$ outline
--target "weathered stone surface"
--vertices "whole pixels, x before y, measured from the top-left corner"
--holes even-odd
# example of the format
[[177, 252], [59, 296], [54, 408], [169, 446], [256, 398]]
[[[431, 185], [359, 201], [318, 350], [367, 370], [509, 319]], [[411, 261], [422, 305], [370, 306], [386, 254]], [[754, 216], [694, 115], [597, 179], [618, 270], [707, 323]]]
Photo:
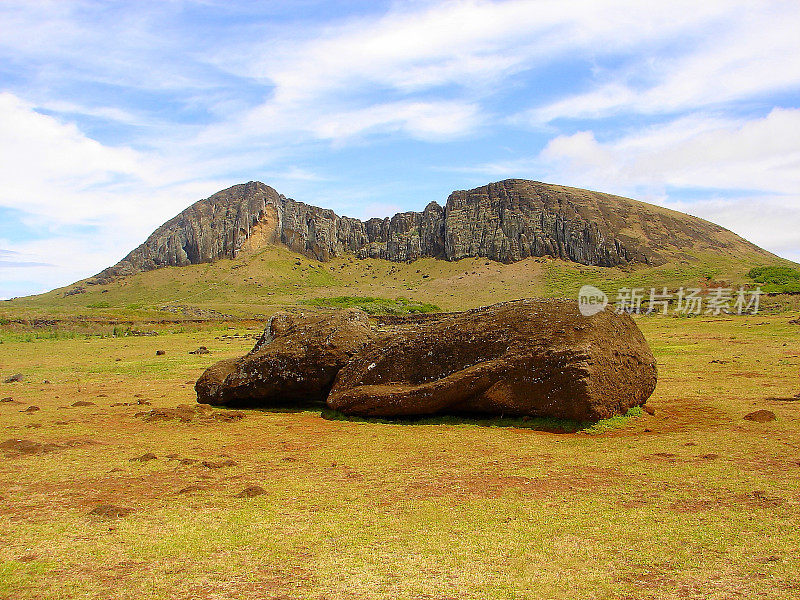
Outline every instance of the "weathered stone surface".
[[236, 372], [239, 359], [225, 359], [214, 364], [205, 371], [198, 380], [195, 385], [195, 390], [198, 396], [198, 402], [215, 405], [224, 405], [224, 384], [228, 376]]
[[509, 302], [473, 310], [440, 320], [413, 326], [376, 340], [362, 350], [340, 371], [327, 404], [344, 413], [363, 416], [425, 415], [445, 412], [545, 416], [592, 422], [624, 412], [645, 402], [656, 386], [656, 363], [645, 340], [631, 316], [605, 311], [588, 318], [580, 315], [576, 301], [557, 299], [537, 299]]
[[432, 201], [423, 212], [407, 212], [383, 219], [360, 220], [337, 216], [333, 211], [293, 201], [260, 182], [237, 185], [198, 202], [158, 228], [149, 238], [114, 267], [109, 267], [87, 283], [105, 284], [116, 278], [165, 266], [179, 266], [236, 257], [240, 252], [279, 242], [302, 254], [323, 261], [345, 253], [404, 262], [425, 256], [451, 260], [479, 256], [508, 263], [532, 256], [551, 256], [590, 265], [611, 266], [632, 263], [659, 264], [684, 256], [683, 251], [705, 247], [720, 251], [740, 249], [769, 254], [725, 229], [701, 219], [618, 196], [532, 181], [511, 179], [469, 190], [452, 192], [444, 208]]
[[330, 314], [300, 313], [280, 313], [272, 318], [263, 335], [251, 353], [239, 359], [222, 361], [209, 368], [196, 383], [198, 402], [215, 405], [256, 405], [260, 406], [283, 405], [298, 402], [324, 402], [337, 374], [355, 353], [376, 337], [363, 310], [351, 309]]

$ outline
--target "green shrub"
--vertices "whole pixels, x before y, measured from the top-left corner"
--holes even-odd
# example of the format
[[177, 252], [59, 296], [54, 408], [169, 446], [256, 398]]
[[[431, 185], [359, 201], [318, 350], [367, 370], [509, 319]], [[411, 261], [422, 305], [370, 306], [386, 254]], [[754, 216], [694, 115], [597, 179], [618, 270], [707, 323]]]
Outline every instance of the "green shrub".
[[101, 301], [93, 303], [87, 305], [87, 308], [110, 308], [111, 306], [110, 302], [104, 301]]
[[767, 266], [752, 268], [747, 274], [747, 276], [760, 284], [763, 291], [774, 293], [800, 293], [800, 270], [792, 267], [780, 266]]

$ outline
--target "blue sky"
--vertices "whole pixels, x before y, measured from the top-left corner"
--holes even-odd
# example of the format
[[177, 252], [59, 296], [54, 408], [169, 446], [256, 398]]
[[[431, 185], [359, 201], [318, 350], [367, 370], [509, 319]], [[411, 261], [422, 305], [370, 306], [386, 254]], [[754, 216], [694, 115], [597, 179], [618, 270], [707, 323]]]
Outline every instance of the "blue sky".
[[257, 179], [296, 199], [360, 218], [390, 215], [399, 210], [421, 210], [431, 199], [443, 203], [450, 192], [510, 177], [528, 178], [616, 193], [681, 210], [718, 222], [777, 254], [800, 261], [800, 2], [716, 1], [462, 1], [444, 2], [190, 1], [128, 2], [3, 0], [0, 13], [0, 298], [36, 293], [86, 277], [119, 260], [156, 227], [194, 201], [236, 183]]

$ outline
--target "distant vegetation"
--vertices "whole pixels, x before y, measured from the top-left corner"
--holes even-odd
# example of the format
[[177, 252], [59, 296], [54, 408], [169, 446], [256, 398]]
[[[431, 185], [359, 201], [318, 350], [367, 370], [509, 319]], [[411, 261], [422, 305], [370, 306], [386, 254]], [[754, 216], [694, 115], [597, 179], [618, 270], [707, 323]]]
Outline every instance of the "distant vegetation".
[[428, 303], [413, 301], [406, 298], [400, 297], [393, 300], [381, 298], [354, 296], [338, 296], [340, 297], [318, 298], [309, 299], [302, 302], [307, 305], [334, 308], [359, 308], [370, 314], [388, 314], [401, 315], [417, 313], [441, 312], [440, 306]]
[[86, 304], [87, 308], [110, 308], [111, 306], [110, 302], [104, 301], [99, 301], [90, 304]]
[[767, 292], [790, 293], [800, 293], [800, 270], [791, 267], [781, 266], [766, 266], [751, 269], [746, 275], [761, 285], [763, 291]]

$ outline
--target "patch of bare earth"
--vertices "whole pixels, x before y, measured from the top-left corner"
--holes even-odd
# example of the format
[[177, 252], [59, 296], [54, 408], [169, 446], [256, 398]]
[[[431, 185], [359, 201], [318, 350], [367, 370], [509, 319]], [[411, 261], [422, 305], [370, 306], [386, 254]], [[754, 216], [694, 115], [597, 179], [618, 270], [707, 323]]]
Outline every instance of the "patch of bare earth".
[[706, 489], [695, 489], [695, 494], [678, 499], [671, 504], [671, 509], [683, 513], [694, 513], [715, 510], [746, 507], [752, 509], [774, 509], [787, 505], [787, 500], [781, 497], [768, 494], [762, 491], [757, 490], [747, 493], [737, 492], [721, 489], [716, 490]]

